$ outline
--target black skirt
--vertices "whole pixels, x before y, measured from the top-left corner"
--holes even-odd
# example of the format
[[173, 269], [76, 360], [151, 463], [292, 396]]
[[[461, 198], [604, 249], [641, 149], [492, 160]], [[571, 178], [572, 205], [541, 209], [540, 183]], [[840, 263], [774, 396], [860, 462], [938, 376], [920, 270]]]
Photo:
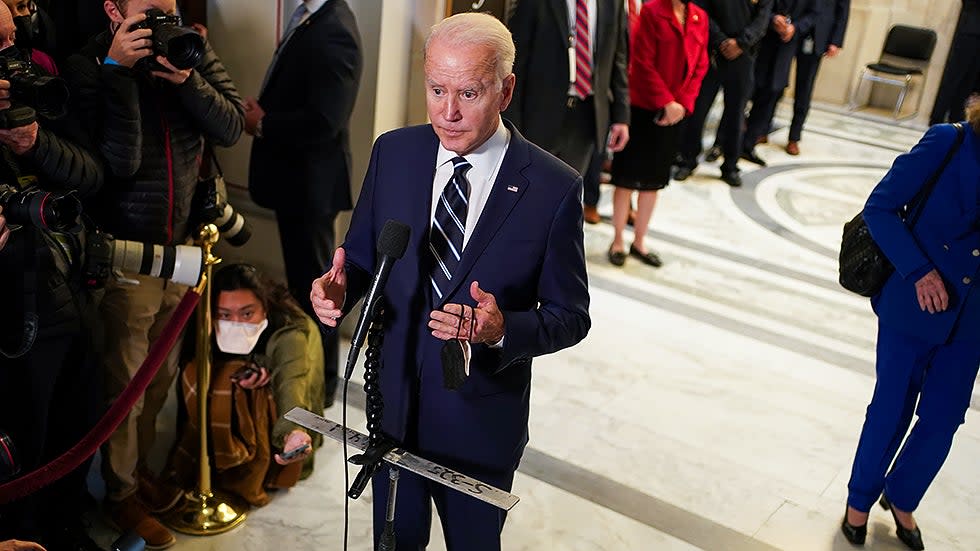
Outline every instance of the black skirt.
[[670, 126], [659, 126], [655, 121], [660, 117], [660, 113], [633, 106], [631, 112], [630, 139], [623, 150], [615, 154], [612, 165], [611, 183], [618, 187], [644, 191], [662, 189], [670, 183], [671, 166], [674, 162], [678, 146], [680, 123]]

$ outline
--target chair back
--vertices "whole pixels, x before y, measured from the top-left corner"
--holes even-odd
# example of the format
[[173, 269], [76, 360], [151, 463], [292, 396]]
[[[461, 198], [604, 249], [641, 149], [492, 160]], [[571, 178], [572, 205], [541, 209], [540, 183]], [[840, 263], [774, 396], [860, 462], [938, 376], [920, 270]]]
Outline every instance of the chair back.
[[901, 25], [895, 25], [889, 31], [882, 52], [883, 57], [887, 55], [917, 61], [930, 61], [937, 42], [936, 32], [930, 29]]

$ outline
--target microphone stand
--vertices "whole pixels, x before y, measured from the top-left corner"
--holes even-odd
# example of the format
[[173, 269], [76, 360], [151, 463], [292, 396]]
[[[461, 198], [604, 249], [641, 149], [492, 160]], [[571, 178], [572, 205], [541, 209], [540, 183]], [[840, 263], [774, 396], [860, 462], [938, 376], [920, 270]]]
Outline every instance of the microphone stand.
[[[383, 398], [380, 386], [380, 370], [384, 367], [380, 357], [383, 343], [383, 327], [384, 313], [383, 302], [379, 300], [371, 318], [371, 323], [368, 335], [364, 377], [365, 381], [367, 429], [369, 434], [368, 448], [363, 453], [350, 457], [349, 462], [356, 465], [361, 465], [361, 470], [355, 478], [347, 494], [352, 499], [357, 499], [378, 470], [385, 454], [393, 449], [397, 444], [382, 433], [383, 406]], [[389, 473], [390, 480], [386, 513], [386, 521], [379, 545], [379, 551], [395, 551], [395, 545], [393, 521], [394, 521], [395, 498], [399, 474], [397, 469], [392, 466]]]

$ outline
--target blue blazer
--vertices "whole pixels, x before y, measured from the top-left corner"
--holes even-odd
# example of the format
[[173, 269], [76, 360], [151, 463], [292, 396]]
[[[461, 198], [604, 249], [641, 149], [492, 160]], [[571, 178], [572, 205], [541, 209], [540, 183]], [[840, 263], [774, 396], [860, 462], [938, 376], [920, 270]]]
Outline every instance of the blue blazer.
[[[911, 151], [898, 157], [889, 171], [872, 192], [864, 208], [863, 215], [872, 236], [896, 269], [879, 294], [872, 298], [872, 304], [881, 322], [897, 330], [936, 344], [945, 343], [952, 335], [957, 319], [961, 317], [957, 335], [980, 335], [980, 294], [973, 291], [980, 279], [980, 164], [980, 140], [969, 124], [965, 123], [964, 141], [939, 179], [914, 229], [910, 231], [900, 216], [900, 211], [919, 191], [938, 168], [956, 139], [956, 129], [950, 124], [932, 126]], [[914, 286], [917, 280], [934, 268], [939, 270], [950, 296], [950, 307], [944, 312], [932, 314], [920, 309]]]
[[[347, 254], [348, 289], [345, 312], [363, 295], [376, 265], [376, 239], [388, 218], [408, 224], [412, 231], [406, 254], [394, 265], [384, 295], [386, 307], [381, 388], [384, 398], [383, 428], [388, 435], [428, 457], [459, 469], [474, 468], [503, 472], [515, 470], [526, 443], [532, 358], [574, 345], [585, 337], [590, 327], [589, 300], [583, 241], [582, 180], [575, 171], [521, 136], [507, 120], [511, 135], [509, 146], [479, 222], [466, 246], [445, 301], [434, 300], [428, 278], [432, 265], [429, 244], [431, 197], [439, 140], [429, 125], [397, 129], [377, 138], [371, 160], [343, 248]], [[473, 280], [495, 297], [506, 321], [504, 343], [500, 349], [474, 344], [470, 376], [455, 392], [444, 389], [440, 353], [443, 343], [428, 330], [429, 313], [447, 302], [474, 305], [469, 289]]]

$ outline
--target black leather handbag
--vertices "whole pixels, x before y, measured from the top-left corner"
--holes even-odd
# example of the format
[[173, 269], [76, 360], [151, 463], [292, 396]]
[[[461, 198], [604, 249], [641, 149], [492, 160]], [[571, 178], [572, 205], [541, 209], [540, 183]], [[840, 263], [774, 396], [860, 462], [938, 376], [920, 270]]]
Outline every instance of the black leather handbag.
[[[871, 297], [877, 294], [894, 271], [894, 267], [873, 239], [864, 220], [862, 211], [844, 225], [839, 260], [839, 282], [845, 289], [866, 297]], [[965, 132], [961, 123], [953, 123], [957, 130], [957, 137], [942, 163], [922, 188], [903, 210], [903, 216], [909, 228], [913, 228], [938, 180], [963, 141]], [[911, 218], [907, 217], [910, 212], [914, 212]]]

